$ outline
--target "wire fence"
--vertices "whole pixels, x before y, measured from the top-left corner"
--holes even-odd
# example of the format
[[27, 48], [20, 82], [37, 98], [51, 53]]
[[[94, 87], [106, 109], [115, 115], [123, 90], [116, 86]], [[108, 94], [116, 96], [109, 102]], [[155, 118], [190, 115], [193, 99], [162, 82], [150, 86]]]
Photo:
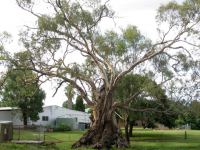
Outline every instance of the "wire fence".
[[13, 141], [14, 143], [23, 144], [41, 144], [43, 143], [48, 144], [52, 144], [64, 142], [60, 139], [56, 138], [49, 135], [48, 132], [52, 132], [52, 130], [50, 130], [45, 126], [27, 126], [22, 125], [18, 126], [14, 125], [16, 126], [13, 126]]
[[22, 140], [33, 141], [45, 141], [45, 133], [47, 129], [46, 128], [46, 127], [39, 125], [41, 126], [30, 126], [18, 125], [14, 125], [13, 128], [13, 140], [22, 141]]

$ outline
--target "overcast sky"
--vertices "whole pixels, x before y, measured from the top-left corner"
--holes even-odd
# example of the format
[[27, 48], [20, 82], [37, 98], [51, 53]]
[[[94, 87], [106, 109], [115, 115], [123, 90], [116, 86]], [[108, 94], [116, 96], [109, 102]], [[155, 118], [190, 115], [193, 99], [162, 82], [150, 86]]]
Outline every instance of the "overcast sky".
[[[118, 19], [115, 20], [116, 24], [115, 28], [122, 27], [124, 27], [130, 24], [138, 26], [139, 30], [146, 36], [152, 39], [155, 39], [157, 34], [156, 33], [156, 23], [155, 21], [156, 11], [160, 5], [169, 2], [169, 0], [112, 0], [110, 1], [112, 9], [116, 12], [116, 15]], [[9, 48], [13, 50], [18, 50], [22, 48], [18, 45], [17, 39], [19, 37], [17, 36], [19, 31], [23, 26], [24, 25], [31, 25], [33, 22], [33, 17], [29, 14], [19, 8], [16, 4], [15, 0], [1, 0], [0, 3], [0, 32], [5, 31], [9, 32], [12, 36], [13, 44], [9, 44]], [[46, 91], [47, 95], [45, 102], [45, 105], [57, 105], [61, 106], [63, 102], [66, 98], [63, 91], [63, 88], [59, 90], [56, 96], [52, 97], [53, 93], [53, 83], [48, 83], [42, 86], [42, 88]], [[105, 24], [104, 28], [110, 26]], [[183, 0], [178, 0], [179, 2]]]

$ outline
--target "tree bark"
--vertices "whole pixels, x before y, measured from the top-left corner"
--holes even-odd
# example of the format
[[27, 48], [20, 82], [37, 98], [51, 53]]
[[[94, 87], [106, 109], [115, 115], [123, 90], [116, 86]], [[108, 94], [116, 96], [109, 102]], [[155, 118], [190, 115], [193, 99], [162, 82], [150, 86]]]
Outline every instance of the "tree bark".
[[72, 109], [72, 107], [73, 103], [71, 98], [68, 98], [67, 103], [67, 107], [68, 109]]
[[24, 126], [27, 126], [27, 114], [25, 113], [23, 113], [23, 122]]
[[133, 127], [134, 123], [135, 122], [131, 121], [129, 123], [129, 137], [133, 137], [133, 132], [132, 134], [133, 131]]
[[89, 130], [75, 143], [72, 146], [72, 148], [77, 148], [83, 146], [91, 146], [92, 148], [99, 149], [105, 148], [108, 149], [112, 147], [112, 145], [114, 145], [118, 148], [123, 148], [128, 147], [128, 143], [127, 142], [120, 131], [120, 130], [117, 125], [115, 117], [113, 108], [112, 107], [113, 104], [112, 99], [112, 94], [107, 94], [107, 96], [101, 92], [98, 101], [97, 100], [98, 103], [94, 106], [93, 111], [93, 118], [92, 116], [93, 121], [91, 126]]
[[125, 134], [127, 142], [130, 143], [129, 132], [129, 116], [127, 116], [125, 122]]

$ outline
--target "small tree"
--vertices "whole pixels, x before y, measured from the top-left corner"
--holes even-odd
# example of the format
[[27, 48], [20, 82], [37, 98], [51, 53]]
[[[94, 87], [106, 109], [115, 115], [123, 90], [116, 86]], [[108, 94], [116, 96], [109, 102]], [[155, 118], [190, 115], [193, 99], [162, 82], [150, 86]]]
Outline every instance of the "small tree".
[[83, 100], [81, 96], [77, 96], [76, 100], [75, 109], [76, 110], [85, 112], [85, 106], [83, 102]]
[[30, 70], [21, 70], [18, 68], [18, 64], [27, 66], [28, 64], [26, 60], [28, 53], [29, 52], [23, 52], [15, 54], [15, 58], [20, 60], [17, 64], [13, 65], [13, 63], [8, 69], [7, 74], [4, 85], [2, 91], [2, 103], [3, 103], [7, 106], [14, 106], [19, 107], [22, 113], [24, 125], [27, 125], [28, 118], [29, 118], [33, 121], [35, 121], [39, 119], [38, 113], [43, 111], [43, 101], [45, 98], [45, 92], [39, 88], [38, 82], [36, 78], [37, 76]]
[[[148, 76], [144, 76], [137, 74], [128, 74], [121, 80], [120, 81], [117, 86], [116, 89], [114, 97], [119, 101], [129, 98], [132, 95], [138, 95], [134, 99], [130, 99], [131, 103], [130, 104], [126, 106], [121, 106], [121, 112], [126, 114], [125, 115], [125, 128], [127, 140], [129, 140], [129, 136], [132, 136], [132, 132], [133, 126], [136, 120], [139, 120], [143, 122], [143, 126], [144, 128], [148, 127], [155, 127], [155, 122], [159, 122], [162, 123], [167, 126], [170, 127], [174, 126], [175, 121], [176, 117], [172, 114], [176, 112], [173, 112], [170, 108], [170, 102], [167, 97], [164, 90], [155, 81], [151, 80]], [[123, 111], [123, 107], [125, 108], [125, 111]], [[174, 117], [174, 120], [170, 119]], [[162, 118], [164, 117], [165, 119]]]
[[66, 105], [66, 108], [73, 109], [73, 101], [72, 100], [75, 94], [75, 92], [72, 86], [70, 85], [68, 85], [65, 89], [65, 95], [66, 95], [68, 99], [67, 99], [66, 103], [65, 107]]
[[182, 109], [179, 109], [179, 116], [177, 120], [176, 121], [176, 125], [179, 127], [187, 124], [191, 126], [191, 129], [198, 129], [199, 131], [200, 127], [200, 102], [196, 100], [192, 100], [194, 101], [189, 102], [186, 104], [183, 103], [182, 106], [180, 105], [177, 107], [182, 107]]

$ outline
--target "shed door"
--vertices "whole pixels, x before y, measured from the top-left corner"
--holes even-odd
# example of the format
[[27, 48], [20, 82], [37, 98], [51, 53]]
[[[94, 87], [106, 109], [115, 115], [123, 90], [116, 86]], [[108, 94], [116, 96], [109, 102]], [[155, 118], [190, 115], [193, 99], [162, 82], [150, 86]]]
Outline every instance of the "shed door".
[[2, 141], [5, 141], [12, 140], [12, 131], [13, 133], [12, 128], [12, 124], [2, 124], [1, 127], [1, 132], [2, 136], [1, 134], [2, 137]]

